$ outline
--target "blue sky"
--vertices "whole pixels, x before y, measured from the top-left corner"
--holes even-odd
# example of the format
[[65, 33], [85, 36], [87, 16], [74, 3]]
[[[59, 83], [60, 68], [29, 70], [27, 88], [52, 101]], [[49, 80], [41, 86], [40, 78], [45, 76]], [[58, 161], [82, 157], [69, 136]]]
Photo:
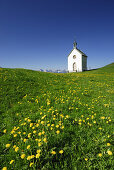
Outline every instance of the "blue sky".
[[96, 68], [104, 66], [110, 63], [114, 62], [114, 0], [0, 0], [0, 66], [7, 68], [22, 68], [33, 69], [37, 70], [42, 68], [43, 69], [67, 69], [67, 57], [73, 47], [73, 41], [76, 40], [77, 42], [77, 47], [85, 53], [88, 57], [88, 68]]

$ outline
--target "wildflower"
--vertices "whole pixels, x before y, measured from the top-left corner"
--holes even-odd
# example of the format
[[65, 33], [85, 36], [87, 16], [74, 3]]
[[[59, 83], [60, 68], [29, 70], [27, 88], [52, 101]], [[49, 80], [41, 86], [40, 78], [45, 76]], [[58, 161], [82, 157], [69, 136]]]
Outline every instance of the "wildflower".
[[34, 126], [33, 125], [33, 123], [30, 123], [30, 127]]
[[13, 148], [16, 148], [16, 145], [14, 145]]
[[39, 158], [40, 157], [40, 153], [37, 153], [36, 156], [36, 158]]
[[64, 126], [62, 126], [61, 129], [64, 129]]
[[59, 153], [62, 154], [63, 154], [63, 150], [60, 150]]
[[38, 143], [39, 148], [42, 144], [41, 141], [40, 143]]
[[28, 145], [27, 148], [28, 150], [30, 147], [30, 145]]
[[98, 156], [101, 157], [102, 157], [102, 153], [99, 153]]
[[47, 124], [48, 128], [50, 125], [51, 124]]
[[43, 134], [40, 132], [37, 134], [40, 136]]
[[28, 136], [29, 139], [31, 137], [31, 133], [29, 133]]
[[109, 150], [107, 151], [108, 155], [112, 155], [112, 152]]
[[36, 132], [34, 129], [33, 133], [35, 134]]
[[40, 148], [38, 151], [37, 149], [37, 153], [40, 153], [41, 152]]
[[29, 166], [30, 166], [31, 168], [34, 163], [32, 161]]
[[85, 158], [85, 161], [88, 161], [88, 158]]
[[30, 160], [31, 158], [31, 156], [29, 156], [28, 155], [27, 160]]
[[104, 120], [106, 118], [104, 116], [100, 118]]
[[7, 167], [3, 167], [2, 170], [7, 170]]
[[10, 163], [11, 164], [15, 161], [13, 160], [11, 160]]
[[56, 128], [60, 127], [58, 126], [60, 125], [56, 125]]
[[51, 154], [55, 155], [57, 153], [54, 151], [52, 151]]
[[19, 147], [16, 147], [15, 150], [16, 153], [19, 149]]
[[14, 137], [17, 137], [17, 134], [14, 134]]
[[58, 130], [55, 132], [58, 134], [61, 132]]
[[28, 140], [26, 138], [22, 141], [26, 142]]
[[6, 148], [9, 148], [11, 144], [6, 144]]
[[6, 133], [8, 131], [5, 129], [4, 128], [3, 133]]
[[110, 146], [112, 144], [108, 143], [107, 142], [107, 146]]
[[45, 134], [45, 131], [42, 131], [42, 134]]
[[21, 159], [24, 159], [26, 155], [24, 154], [22, 154], [21, 157]]
[[47, 138], [45, 138], [42, 140], [46, 143], [47, 142]]

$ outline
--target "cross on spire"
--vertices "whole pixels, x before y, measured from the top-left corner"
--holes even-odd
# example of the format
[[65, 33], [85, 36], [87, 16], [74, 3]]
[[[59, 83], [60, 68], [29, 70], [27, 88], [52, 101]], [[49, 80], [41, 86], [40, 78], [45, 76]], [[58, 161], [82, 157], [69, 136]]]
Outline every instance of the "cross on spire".
[[77, 43], [78, 42], [74, 41], [73, 45], [73, 49], [74, 47], [76, 50]]

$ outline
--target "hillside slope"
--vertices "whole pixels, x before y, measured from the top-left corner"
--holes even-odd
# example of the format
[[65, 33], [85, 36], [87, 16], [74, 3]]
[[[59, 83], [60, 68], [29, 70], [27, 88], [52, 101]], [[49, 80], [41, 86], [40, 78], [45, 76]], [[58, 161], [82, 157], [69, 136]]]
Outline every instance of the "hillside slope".
[[113, 169], [112, 160], [112, 142], [113, 126], [112, 122], [113, 118], [114, 94], [114, 86], [113, 82], [114, 74], [114, 62], [112, 64], [100, 69], [81, 73], [68, 73], [64, 74], [46, 73], [22, 69], [8, 69], [2, 68], [0, 69], [1, 75], [0, 83], [1, 85], [0, 118], [1, 134], [0, 138], [1, 162], [2, 167], [0, 168], [6, 167], [9, 169], [32, 169], [32, 167], [35, 169], [90, 169], [94, 168], [97, 169]]

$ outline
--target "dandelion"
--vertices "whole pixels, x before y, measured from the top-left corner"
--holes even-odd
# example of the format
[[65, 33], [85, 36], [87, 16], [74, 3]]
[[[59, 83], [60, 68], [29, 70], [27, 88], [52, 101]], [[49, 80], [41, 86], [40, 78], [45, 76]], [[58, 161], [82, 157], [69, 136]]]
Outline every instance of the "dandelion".
[[47, 138], [45, 138], [42, 140], [46, 143], [47, 142]]
[[62, 154], [63, 154], [63, 150], [60, 150], [59, 153]]
[[88, 161], [88, 158], [85, 158], [85, 161]]
[[28, 140], [26, 138], [22, 141], [26, 142]]
[[107, 151], [108, 155], [112, 155], [112, 152], [109, 150]]
[[29, 166], [30, 166], [31, 168], [34, 163], [32, 161]]
[[31, 158], [31, 156], [29, 156], [28, 155], [27, 160], [30, 160]]
[[22, 154], [21, 157], [21, 159], [24, 159], [26, 155], [24, 154]]
[[107, 146], [110, 146], [112, 144], [108, 143], [107, 142]]
[[11, 164], [15, 161], [13, 160], [11, 160], [10, 163]]
[[58, 134], [61, 132], [58, 130], [55, 132]]
[[36, 132], [34, 129], [33, 133], [35, 134]]
[[14, 145], [13, 147], [15, 150], [16, 146], [16, 145]]
[[9, 148], [11, 144], [6, 144], [6, 148]]
[[52, 151], [51, 154], [54, 155], [57, 153], [54, 151]]
[[101, 157], [102, 157], [102, 153], [99, 153], [98, 156]]
[[4, 128], [3, 133], [6, 133], [8, 131], [5, 129]]
[[17, 134], [14, 134], [14, 137], [17, 137]]
[[16, 153], [19, 149], [19, 147], [16, 147], [15, 150]]
[[40, 136], [43, 134], [40, 132], [37, 134]]
[[7, 167], [3, 167], [2, 170], [7, 170]]
[[104, 120], [106, 118], [104, 116], [100, 118]]
[[40, 153], [41, 152], [40, 148], [38, 151], [37, 149], [37, 153]]
[[27, 148], [28, 150], [30, 147], [30, 145], [28, 145]]
[[39, 158], [40, 157], [40, 153], [37, 153], [36, 156], [36, 158]]
[[39, 148], [42, 144], [41, 141], [40, 143], [38, 143]]

